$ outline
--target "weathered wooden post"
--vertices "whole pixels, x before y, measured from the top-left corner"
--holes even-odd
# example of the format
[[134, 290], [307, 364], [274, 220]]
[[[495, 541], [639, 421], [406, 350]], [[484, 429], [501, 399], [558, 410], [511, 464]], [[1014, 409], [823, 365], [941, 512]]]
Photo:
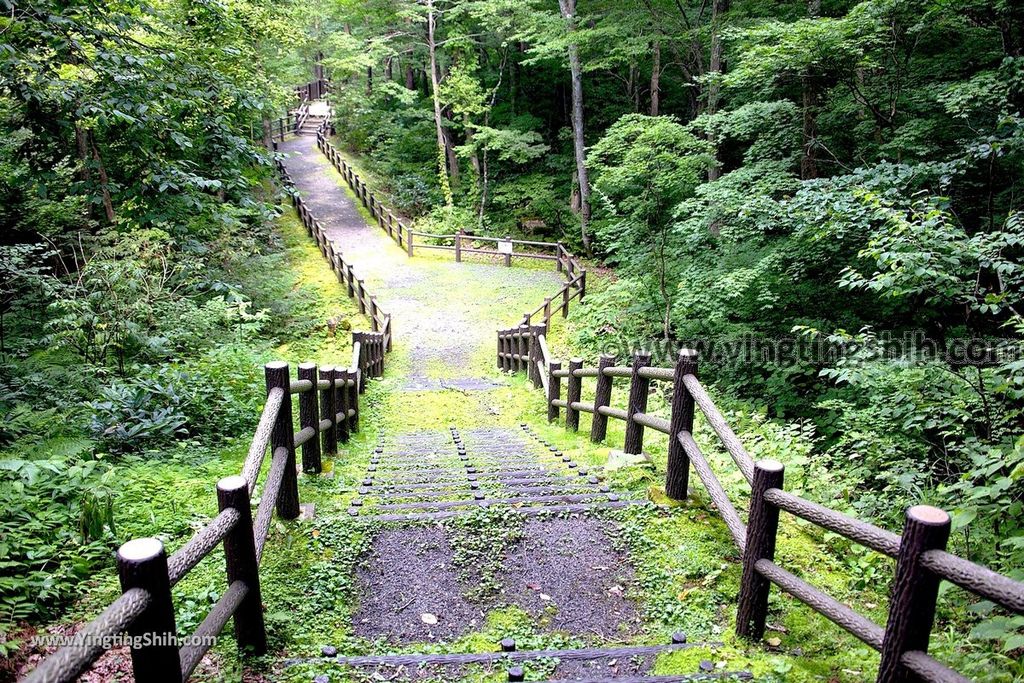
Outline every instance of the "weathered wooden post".
[[550, 327], [550, 321], [552, 316], [551, 307], [552, 297], [545, 297], [544, 300], [543, 317], [545, 332], [546, 335], [549, 331]]
[[520, 325], [518, 328], [518, 347], [519, 363], [516, 371], [524, 371], [528, 373], [529, 369], [529, 331], [530, 329], [528, 325]]
[[413, 232], [411, 227], [407, 227], [406, 241], [407, 253], [410, 258], [414, 256], [414, 251]]
[[632, 367], [631, 379], [627, 409], [627, 418], [624, 445], [624, 452], [630, 454], [642, 454], [644, 426], [636, 422], [632, 417], [637, 413], [645, 412], [647, 405], [650, 380], [641, 376], [639, 372], [641, 368], [649, 366], [651, 357], [650, 353], [646, 351], [635, 351]]
[[351, 299], [355, 297], [355, 290], [354, 286], [355, 278], [354, 270], [352, 264], [347, 264], [347, 287], [348, 295]]
[[[504, 254], [504, 265], [507, 267], [511, 267], [511, 258], [512, 254], [509, 252]], [[512, 240], [511, 236], [507, 236], [503, 239], [510, 244], [510, 250], [511, 252], [511, 240]]]
[[574, 358], [569, 361], [568, 367], [567, 390], [567, 395], [566, 399], [567, 403], [565, 423], [567, 429], [574, 432], [578, 431], [579, 421], [579, 411], [571, 406], [575, 402], [579, 402], [581, 398], [582, 382], [582, 378], [575, 375], [575, 371], [583, 368], [583, 360], [580, 358]]
[[539, 341], [537, 337], [537, 326], [529, 326], [528, 347], [528, 359], [527, 376], [536, 389], [541, 386], [540, 372], [538, 369], [538, 362], [540, 354], [540, 348]]
[[587, 271], [585, 269], [581, 271], [579, 278], [579, 301], [582, 302], [586, 294], [586, 275]]
[[561, 362], [550, 361], [548, 367], [549, 379], [547, 397], [547, 418], [549, 423], [557, 421], [559, 414], [559, 410], [558, 406], [554, 405], [553, 401], [560, 399], [561, 389], [561, 378], [553, 374], [557, 371], [561, 369]]
[[569, 292], [570, 286], [567, 282], [563, 287], [561, 291], [562, 293], [562, 314], [563, 318], [567, 318], [569, 311]]
[[292, 404], [289, 389], [290, 385], [289, 366], [287, 362], [275, 361], [265, 365], [266, 388], [268, 393], [275, 388], [282, 388], [283, 398], [271, 435], [271, 457], [280, 448], [287, 449], [287, 459], [281, 484], [277, 497], [276, 506], [278, 516], [285, 519], [294, 519], [300, 515], [294, 444], [294, 431], [292, 419]]
[[333, 415], [337, 417], [336, 425], [338, 430], [338, 440], [343, 444], [348, 442], [351, 429], [352, 419], [349, 415], [349, 409], [351, 405], [351, 392], [348, 386], [348, 382], [350, 378], [348, 369], [342, 368], [335, 368], [334, 376], [336, 380], [335, 389], [336, 398], [334, 410], [336, 411]]
[[927, 652], [941, 579], [920, 565], [920, 555], [930, 550], [945, 550], [949, 538], [951, 519], [945, 511], [924, 504], [906, 509], [905, 521], [890, 598], [889, 615], [886, 624], [877, 683], [901, 683], [917, 679], [900, 662], [902, 655], [909, 650]]
[[613, 383], [613, 378], [604, 373], [605, 369], [614, 365], [615, 361], [615, 355], [603, 354], [599, 357], [598, 364], [597, 384], [595, 392], [594, 411], [590, 438], [592, 442], [597, 443], [602, 442], [606, 438], [608, 417], [600, 412], [600, 407], [606, 407], [610, 405]]
[[562, 273], [563, 269], [562, 255], [565, 250], [563, 245], [561, 242], [557, 242], [556, 255], [556, 268], [557, 272]]
[[309, 380], [312, 384], [311, 390], [299, 394], [299, 406], [300, 428], [304, 430], [309, 428], [314, 430], [314, 436], [302, 444], [302, 464], [303, 472], [312, 473], [319, 473], [321, 469], [321, 460], [320, 441], [317, 437], [319, 424], [318, 392], [317, 387], [319, 374], [315, 363], [303, 363], [298, 366], [298, 376], [300, 380]]
[[362, 278], [357, 280], [356, 288], [357, 294], [357, 302], [360, 314], [366, 314], [367, 313], [365, 284]]
[[460, 263], [462, 260], [462, 238], [464, 231], [461, 227], [455, 235], [455, 260]]
[[358, 432], [360, 427], [360, 405], [359, 400], [361, 377], [361, 371], [357, 368], [349, 368], [347, 379], [351, 381], [351, 386], [348, 386], [349, 395], [347, 408], [353, 412], [349, 427], [351, 432]]
[[245, 479], [237, 474], [220, 479], [217, 485], [218, 504], [221, 511], [231, 507], [239, 513], [239, 519], [235, 527], [223, 538], [228, 586], [237, 581], [242, 581], [249, 589], [233, 615], [234, 629], [237, 645], [243, 653], [256, 656], [265, 655], [267, 648], [266, 631], [263, 613], [258, 561], [256, 553], [248, 487]]
[[743, 557], [743, 566], [737, 612], [737, 635], [757, 640], [763, 637], [766, 623], [770, 585], [770, 581], [757, 571], [756, 564], [761, 558], [773, 562], [779, 518], [779, 509], [764, 499], [764, 492], [772, 488], [782, 489], [784, 476], [783, 464], [773, 460], [762, 460], [755, 463], [751, 492], [746, 541]]
[[371, 323], [371, 330], [376, 332], [380, 329], [377, 321], [377, 305], [375, 296], [369, 296], [369, 315]]
[[671, 404], [668, 456], [665, 490], [668, 497], [675, 500], [684, 500], [688, 494], [689, 459], [678, 439], [679, 433], [683, 431], [692, 433], [694, 418], [694, 399], [685, 386], [684, 379], [686, 375], [696, 375], [698, 370], [698, 359], [697, 352], [689, 349], [681, 349], [678, 355], [673, 378], [674, 383]]
[[386, 341], [385, 352], [391, 352], [393, 344], [392, 323], [392, 318], [389, 313], [386, 317], [386, 323], [384, 327], [384, 331], [386, 335]]
[[149, 638], [150, 644], [131, 648], [131, 654], [135, 681], [155, 681], [159, 683], [180, 682], [182, 677], [178, 646], [176, 640], [177, 632], [168, 571], [167, 556], [162, 542], [155, 538], [142, 538], [129, 541], [120, 546], [117, 555], [117, 564], [121, 587], [123, 592], [139, 587], [150, 594], [150, 605], [127, 629], [128, 635], [141, 641], [145, 638]]
[[336, 368], [328, 366], [319, 368], [319, 379], [329, 381], [329, 387], [322, 391], [320, 398], [320, 421], [329, 420], [333, 423], [322, 432], [322, 452], [328, 455], [335, 455], [337, 451], [337, 442], [340, 425], [335, 423], [335, 419], [338, 412], [337, 401], [338, 394], [335, 382], [339, 378]]

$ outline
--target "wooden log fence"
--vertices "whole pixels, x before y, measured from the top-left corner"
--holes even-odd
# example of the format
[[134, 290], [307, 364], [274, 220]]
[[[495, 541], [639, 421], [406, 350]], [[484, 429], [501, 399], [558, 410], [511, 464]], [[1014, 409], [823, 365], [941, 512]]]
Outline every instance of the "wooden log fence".
[[[321, 253], [349, 296], [355, 300], [360, 312], [369, 318], [372, 332], [379, 335], [384, 352], [390, 352], [393, 346], [392, 316], [383, 309], [367, 288], [363, 279], [357, 276], [354, 268], [334, 242], [328, 238], [319, 220], [315, 218], [300, 195], [292, 189], [289, 193], [292, 203], [309, 235], [314, 239]], [[374, 355], [363, 360], [367, 364], [358, 366], [366, 371], [363, 376], [376, 377], [383, 371], [383, 357], [378, 358]], [[274, 166], [287, 187], [292, 188], [293, 184], [287, 170], [278, 158]], [[376, 354], [376, 337], [366, 337], [364, 346], [368, 349], [368, 353]]]
[[[554, 423], [564, 409], [566, 429], [579, 430], [579, 412], [593, 414], [591, 441], [604, 442], [608, 417], [627, 422], [624, 451], [641, 454], [646, 430], [668, 435], [669, 449], [665, 480], [666, 495], [675, 500], [687, 498], [691, 465], [726, 525], [742, 556], [743, 568], [737, 608], [737, 634], [757, 641], [764, 636], [771, 585], [778, 587], [881, 653], [877, 682], [892, 683], [919, 680], [934, 683], [966, 683], [970, 680], [928, 655], [929, 636], [932, 629], [940, 583], [944, 579], [1015, 614], [1024, 614], [1024, 584], [945, 551], [950, 529], [950, 516], [941, 509], [922, 505], [907, 508], [903, 533], [898, 535], [783, 490], [784, 465], [771, 460], [753, 461], [698, 379], [697, 352], [682, 349], [673, 368], [651, 367], [649, 353], [634, 352], [630, 365], [616, 365], [614, 356], [601, 356], [597, 367], [587, 369], [580, 358], [570, 360], [566, 369], [550, 355], [542, 327], [521, 325], [497, 331], [497, 365], [508, 372], [525, 371], [535, 387], [544, 390], [548, 419]], [[774, 562], [780, 512], [785, 512], [896, 560], [887, 621], [882, 627]], [[751, 488], [750, 505], [745, 525], [693, 436], [694, 416], [699, 411]], [[672, 384], [669, 418], [648, 414], [646, 400], [651, 382]], [[611, 406], [614, 379], [629, 379], [626, 409]], [[582, 379], [596, 378], [593, 403], [582, 401]], [[561, 379], [567, 379], [566, 399], [561, 399]]]
[[[134, 680], [147, 683], [179, 683], [188, 679], [228, 621], [233, 619], [236, 642], [242, 654], [258, 656], [267, 652], [267, 635], [263, 615], [259, 568], [275, 508], [280, 519], [295, 519], [300, 513], [295, 451], [302, 448], [304, 472], [321, 472], [320, 450], [305, 448], [322, 437], [325, 453], [334, 454], [337, 441], [345, 441], [358, 426], [360, 379], [364, 376], [356, 359], [366, 358], [365, 368], [378, 373], [383, 361], [382, 339], [378, 333], [376, 339], [356, 338], [352, 366], [319, 368], [310, 362], [300, 365], [294, 380], [285, 361], [266, 364], [266, 401], [241, 473], [218, 480], [214, 491], [220, 512], [170, 557], [158, 538], [140, 538], [123, 543], [116, 556], [123, 593], [76, 635], [77, 642], [53, 652], [24, 678], [24, 683], [64, 683], [76, 680], [120, 634], [130, 635]], [[190, 637], [178, 633], [170, 590], [220, 544], [225, 549], [225, 591]], [[269, 449], [271, 458], [254, 517], [251, 503]], [[292, 395], [299, 395], [299, 431], [295, 431], [291, 403]]]
[[[415, 231], [387, 208], [331, 142], [328, 133], [329, 124], [325, 121], [317, 135], [317, 146], [347, 183], [354, 194], [382, 230], [412, 258], [417, 250], [437, 250], [454, 252], [455, 262], [462, 262], [465, 255], [501, 256], [506, 266], [511, 267], [513, 258], [553, 261], [558, 272], [564, 276], [565, 281], [561, 288], [534, 310], [525, 312], [520, 324], [529, 325], [540, 322], [548, 332], [553, 314], [560, 310], [563, 317], [568, 317], [570, 301], [575, 300], [582, 301], [586, 293], [586, 270], [578, 259], [561, 243], [470, 235], [461, 230], [452, 236]], [[480, 248], [480, 244], [491, 244], [494, 248]]]

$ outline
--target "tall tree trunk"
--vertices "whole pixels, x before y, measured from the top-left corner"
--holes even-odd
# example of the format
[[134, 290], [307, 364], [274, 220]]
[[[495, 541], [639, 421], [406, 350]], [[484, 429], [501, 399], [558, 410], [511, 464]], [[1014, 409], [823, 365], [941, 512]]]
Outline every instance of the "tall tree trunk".
[[373, 86], [373, 70], [372, 66], [368, 66], [366, 73], [366, 93], [368, 96], [372, 94]]
[[[709, 84], [707, 112], [710, 116], [717, 112], [720, 96], [720, 86], [719, 79], [723, 69], [723, 47], [721, 33], [722, 23], [724, 15], [728, 10], [730, 0], [714, 0], [712, 7], [711, 34], [711, 50], [709, 68], [712, 79]], [[716, 181], [721, 175], [721, 165], [717, 162], [708, 169], [708, 181]], [[719, 153], [716, 145], [715, 155], [718, 159]]]
[[385, 80], [389, 81], [393, 80], [393, 63], [394, 57], [390, 56], [385, 59]]
[[453, 199], [448, 164], [448, 142], [443, 123], [442, 109], [439, 94], [439, 82], [436, 52], [436, 17], [433, 0], [426, 0], [428, 10], [427, 23], [427, 43], [429, 55], [429, 63], [431, 93], [437, 141], [437, 158], [439, 179], [446, 204], [452, 207]]
[[411, 90], [417, 90], [416, 84], [415, 73], [411, 63], [405, 66], [405, 85], [406, 89]]
[[264, 115], [262, 118], [262, 125], [263, 141], [265, 148], [269, 151], [273, 151], [273, 139], [271, 121], [268, 116]]
[[816, 139], [817, 135], [817, 124], [816, 119], [820, 102], [820, 97], [811, 75], [805, 75], [802, 79], [803, 96], [802, 100], [802, 120], [803, 150], [801, 160], [801, 178], [806, 179], [818, 178]]
[[102, 196], [102, 201], [108, 222], [113, 223], [116, 219], [109, 190], [109, 179], [94, 139], [91, 139], [91, 146], [93, 159], [96, 164], [99, 178]]
[[650, 116], [659, 116], [660, 104], [660, 84], [661, 62], [661, 53], [660, 38], [656, 38], [652, 43], [652, 67], [650, 83], [650, 107], [649, 112]]
[[[589, 224], [591, 212], [589, 179], [586, 164], [586, 155], [584, 135], [584, 119], [581, 63], [576, 42], [569, 42], [568, 51], [572, 90], [572, 111], [571, 116], [580, 201], [580, 210], [581, 240], [587, 256], [592, 254], [589, 232]], [[562, 16], [566, 21], [570, 33], [576, 31], [576, 0], [558, 0]]]

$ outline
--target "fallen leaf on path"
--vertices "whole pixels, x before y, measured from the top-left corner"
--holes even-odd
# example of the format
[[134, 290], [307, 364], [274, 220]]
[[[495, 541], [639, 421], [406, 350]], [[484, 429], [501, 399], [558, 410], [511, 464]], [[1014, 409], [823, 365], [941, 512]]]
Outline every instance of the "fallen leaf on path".
[[540, 590], [540, 585], [536, 583], [531, 582], [526, 584], [527, 588], [531, 590], [537, 591]]
[[541, 600], [546, 601], [550, 601], [553, 599], [549, 595], [542, 593], [541, 592], [539, 596]]
[[592, 566], [591, 568], [592, 570], [601, 571], [606, 571], [610, 568], [607, 566], [600, 565], [596, 566]]
[[438, 622], [438, 618], [436, 615], [429, 613], [421, 613], [420, 618], [423, 623], [429, 625], [436, 625]]
[[624, 590], [621, 586], [617, 585], [609, 589], [608, 593], [619, 597], [623, 597]]
[[767, 638], [767, 644], [772, 647], [779, 647], [781, 644], [781, 639], [777, 637]]

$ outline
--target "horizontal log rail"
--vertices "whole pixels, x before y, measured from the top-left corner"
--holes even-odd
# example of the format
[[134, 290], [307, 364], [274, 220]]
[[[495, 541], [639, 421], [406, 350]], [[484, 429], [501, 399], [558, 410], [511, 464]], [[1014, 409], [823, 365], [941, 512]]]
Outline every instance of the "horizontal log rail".
[[[232, 619], [238, 648], [247, 655], [263, 655], [267, 648], [260, 588], [259, 568], [274, 515], [287, 521], [300, 515], [296, 452], [301, 449], [303, 472], [320, 473], [322, 454], [337, 455], [337, 444], [348, 442], [350, 432], [358, 430], [360, 371], [355, 367], [318, 367], [310, 362], [297, 366], [298, 379], [291, 379], [288, 363], [274, 362], [265, 365], [266, 400], [250, 449], [239, 475], [225, 477], [215, 484], [220, 512], [169, 557], [162, 542], [156, 538], [131, 539], [118, 550], [117, 562], [123, 593], [78, 633], [78, 642], [55, 651], [25, 677], [24, 683], [61, 683], [73, 681], [104, 653], [102, 645], [121, 633], [139, 637], [131, 651], [135, 681], [177, 683], [187, 680], [227, 622]], [[187, 640], [178, 633], [171, 596], [171, 589], [221, 544], [226, 558], [227, 589]], [[273, 453], [254, 515], [251, 502], [268, 449]], [[291, 396], [298, 395], [298, 432], [295, 428]]]
[[[551, 356], [543, 325], [522, 325], [497, 331], [497, 367], [508, 372], [525, 371], [533, 385], [544, 390], [549, 421], [556, 421], [564, 409], [566, 429], [578, 431], [580, 413], [592, 413], [591, 438], [596, 443], [605, 441], [608, 417], [626, 422], [625, 453], [642, 454], [645, 429], [668, 435], [668, 463], [665, 475], [666, 495], [675, 500], [687, 498], [691, 465], [723, 520], [744, 562], [737, 612], [737, 634], [757, 640], [764, 636], [770, 588], [773, 584], [882, 653], [877, 681], [888, 683], [907, 680], [912, 674], [929, 682], [963, 682], [967, 679], [926, 654], [941, 580], [948, 581], [1011, 612], [1024, 615], [1024, 584], [946, 551], [951, 519], [946, 512], [926, 505], [907, 508], [902, 535], [894, 533], [783, 490], [783, 465], [773, 461], [754, 461], [698, 379], [698, 359], [695, 351], [683, 350], [672, 368], [651, 367], [649, 353], [635, 352], [629, 366], [616, 365], [614, 356], [601, 356], [597, 367], [585, 368], [582, 359], [571, 359], [566, 367]], [[779, 513], [783, 511], [896, 560], [896, 573], [890, 595], [888, 620], [882, 627], [774, 562]], [[747, 523], [743, 521], [692, 435], [698, 411], [751, 489]], [[671, 384], [670, 415], [664, 418], [647, 412], [647, 398], [652, 381]], [[615, 379], [629, 379], [627, 408], [611, 407], [612, 386]], [[594, 402], [582, 401], [582, 380], [595, 378]], [[567, 395], [562, 397], [561, 380], [566, 379]]]

